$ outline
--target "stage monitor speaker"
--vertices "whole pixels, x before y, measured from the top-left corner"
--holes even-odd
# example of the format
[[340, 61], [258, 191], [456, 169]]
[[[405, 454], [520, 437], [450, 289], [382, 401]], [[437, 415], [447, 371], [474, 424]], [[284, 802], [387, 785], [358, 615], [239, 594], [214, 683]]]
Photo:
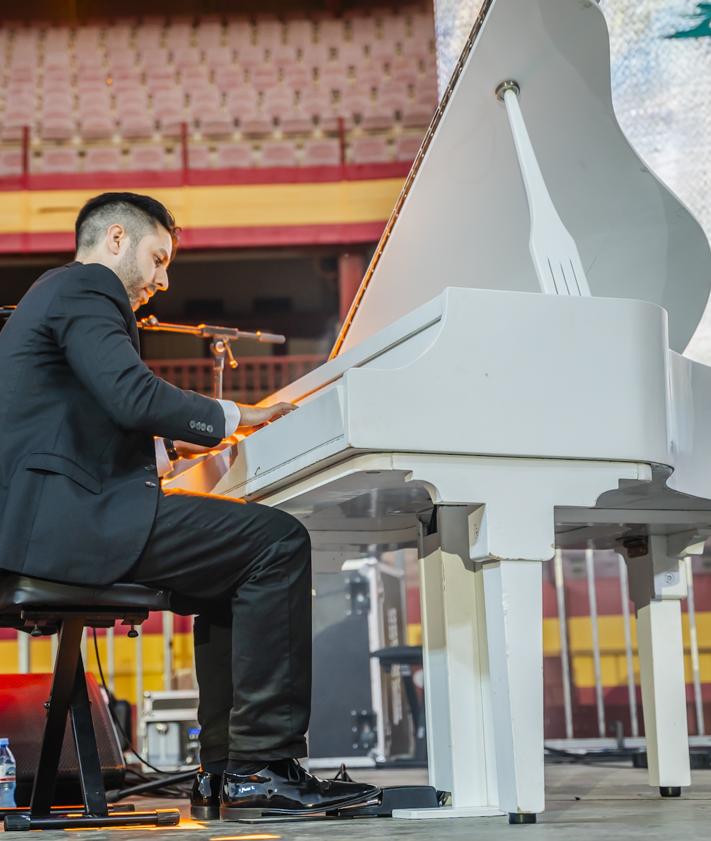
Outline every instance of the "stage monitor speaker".
[[[0, 737], [8, 737], [17, 765], [16, 801], [18, 806], [29, 805], [33, 781], [37, 768], [45, 722], [45, 703], [49, 700], [52, 674], [0, 674]], [[125, 773], [125, 765], [117, 734], [102, 694], [93, 675], [86, 673], [87, 686], [105, 789], [121, 788]], [[81, 803], [78, 765], [69, 716], [60, 758], [55, 802], [68, 804]]]

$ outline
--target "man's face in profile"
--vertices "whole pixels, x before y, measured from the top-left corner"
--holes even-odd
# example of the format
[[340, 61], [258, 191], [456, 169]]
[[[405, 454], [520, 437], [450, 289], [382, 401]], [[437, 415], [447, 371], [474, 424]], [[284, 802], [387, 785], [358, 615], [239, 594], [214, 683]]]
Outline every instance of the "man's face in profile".
[[146, 303], [158, 291], [166, 291], [169, 285], [167, 270], [172, 255], [173, 243], [170, 232], [159, 226], [145, 235], [135, 244], [127, 237], [125, 241], [125, 252], [116, 266], [115, 271], [126, 289], [133, 312]]

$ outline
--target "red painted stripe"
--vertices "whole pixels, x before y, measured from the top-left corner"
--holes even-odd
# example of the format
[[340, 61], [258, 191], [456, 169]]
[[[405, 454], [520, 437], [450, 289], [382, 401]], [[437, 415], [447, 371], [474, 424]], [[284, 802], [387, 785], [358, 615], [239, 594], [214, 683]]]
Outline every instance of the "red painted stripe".
[[114, 189], [188, 186], [281, 184], [294, 183], [316, 183], [403, 178], [408, 174], [411, 166], [410, 162], [388, 162], [369, 164], [350, 164], [338, 166], [188, 170], [185, 174], [181, 170], [90, 173], [32, 174], [25, 180], [20, 176], [0, 176], [0, 191], [37, 190]]
[[[283, 246], [320, 244], [343, 244], [377, 242], [385, 225], [385, 220], [376, 222], [281, 226], [185, 228], [181, 233], [181, 248], [190, 249], [228, 247]], [[74, 232], [34, 232], [30, 233], [0, 233], [0, 253], [13, 254], [60, 252], [72, 252], [74, 248]]]

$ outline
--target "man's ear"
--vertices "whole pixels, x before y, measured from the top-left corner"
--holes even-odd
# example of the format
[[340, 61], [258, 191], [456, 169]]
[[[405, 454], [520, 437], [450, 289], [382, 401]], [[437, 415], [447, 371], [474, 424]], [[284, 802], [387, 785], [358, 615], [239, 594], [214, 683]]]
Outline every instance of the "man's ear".
[[107, 231], [107, 243], [110, 253], [114, 255], [118, 255], [122, 242], [126, 236], [125, 229], [118, 222], [110, 226]]

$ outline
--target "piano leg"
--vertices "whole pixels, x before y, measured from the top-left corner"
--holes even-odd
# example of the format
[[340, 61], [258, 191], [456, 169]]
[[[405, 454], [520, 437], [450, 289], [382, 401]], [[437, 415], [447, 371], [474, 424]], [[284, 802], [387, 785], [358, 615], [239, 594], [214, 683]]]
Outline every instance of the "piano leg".
[[403, 818], [436, 818], [502, 815], [498, 802], [494, 749], [493, 716], [490, 697], [484, 604], [483, 572], [475, 569], [469, 557], [467, 506], [439, 506], [438, 511], [438, 533], [421, 539], [420, 558], [425, 689], [430, 785], [452, 793], [452, 806], [438, 809], [395, 810], [392, 816]]
[[544, 808], [543, 671], [542, 616], [542, 563], [537, 561], [498, 560], [484, 563], [483, 568], [491, 693], [496, 750], [496, 764], [500, 807], [509, 814], [509, 823], [533, 823]]
[[630, 592], [636, 608], [638, 645], [649, 776], [649, 784], [658, 787], [662, 796], [679, 796], [682, 787], [690, 785], [690, 772], [681, 612], [681, 601], [686, 595], [685, 577], [681, 561], [667, 553], [666, 537], [654, 536], [649, 538], [646, 554], [626, 553], [629, 572]]

